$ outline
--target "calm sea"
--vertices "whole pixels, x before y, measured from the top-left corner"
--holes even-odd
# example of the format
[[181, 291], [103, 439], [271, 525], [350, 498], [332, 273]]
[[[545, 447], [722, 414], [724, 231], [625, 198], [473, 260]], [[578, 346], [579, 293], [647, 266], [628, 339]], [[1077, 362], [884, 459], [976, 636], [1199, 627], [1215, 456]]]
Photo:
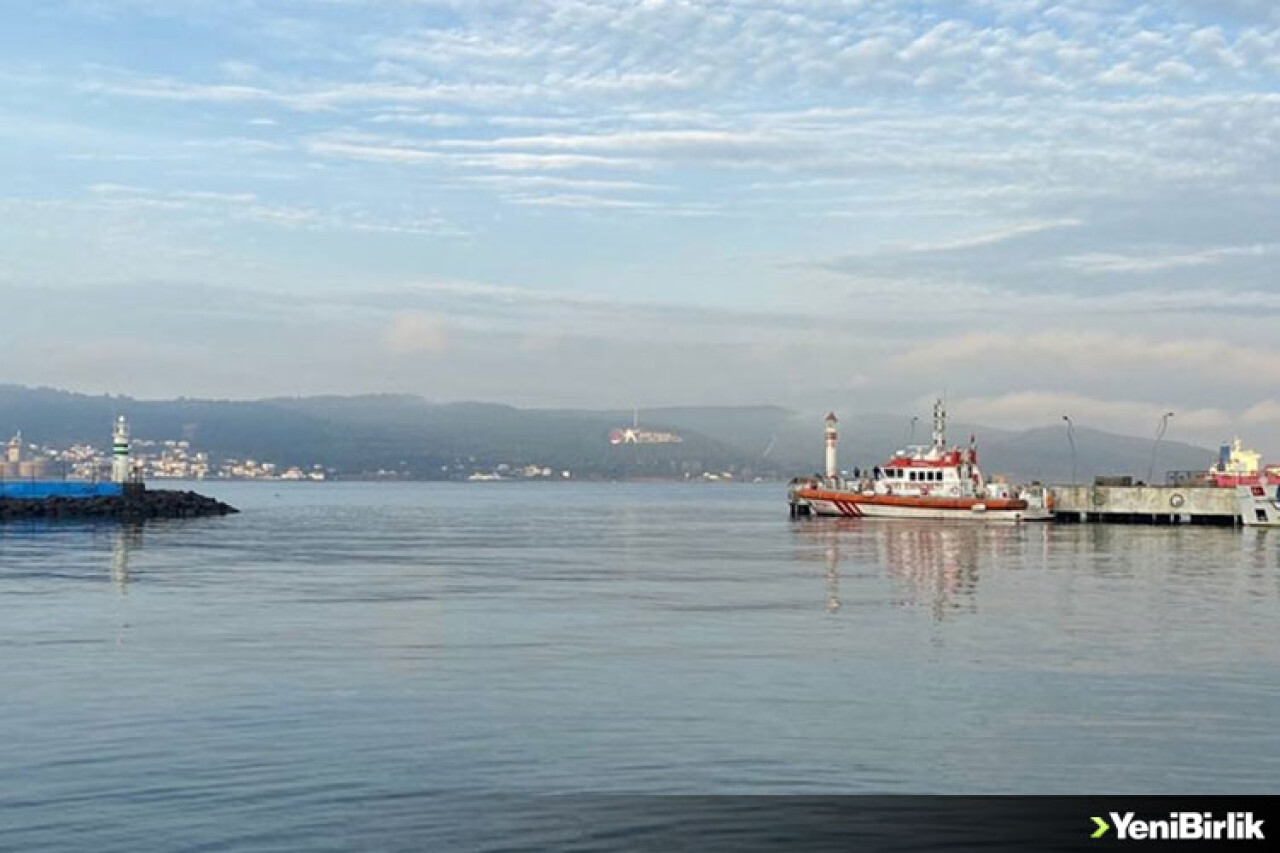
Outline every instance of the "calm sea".
[[646, 484], [205, 484], [199, 489], [241, 507], [240, 516], [127, 527], [3, 525], [0, 540], [0, 847], [23, 850], [409, 849], [454, 833], [469, 817], [448, 805], [461, 796], [597, 793], [1280, 793], [1280, 536], [1276, 532], [1150, 527], [945, 525], [849, 520], [788, 520], [782, 486]]

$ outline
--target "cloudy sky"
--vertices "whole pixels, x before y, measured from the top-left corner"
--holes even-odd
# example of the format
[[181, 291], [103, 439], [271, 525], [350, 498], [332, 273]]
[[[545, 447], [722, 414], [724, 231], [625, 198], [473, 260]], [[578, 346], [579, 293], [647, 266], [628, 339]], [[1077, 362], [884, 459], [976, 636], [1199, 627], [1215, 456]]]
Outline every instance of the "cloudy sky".
[[221, 0], [52, 0], [6, 5], [0, 36], [0, 380], [142, 396], [223, 396], [410, 391], [438, 400], [481, 399], [535, 406], [774, 402], [794, 407], [909, 412], [944, 390], [958, 418], [1008, 426], [1075, 423], [1148, 436], [1165, 410], [1177, 412], [1169, 436], [1213, 443], [1239, 429], [1252, 443], [1280, 452], [1280, 16], [1271, 0], [953, 0]]

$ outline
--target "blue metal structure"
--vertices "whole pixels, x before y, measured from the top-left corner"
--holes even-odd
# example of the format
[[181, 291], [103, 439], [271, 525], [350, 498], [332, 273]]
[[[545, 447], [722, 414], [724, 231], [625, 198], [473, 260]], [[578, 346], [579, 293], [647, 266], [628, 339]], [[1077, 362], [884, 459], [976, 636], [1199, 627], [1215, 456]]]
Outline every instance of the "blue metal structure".
[[55, 497], [78, 498], [106, 497], [122, 495], [123, 490], [122, 485], [117, 483], [55, 480], [0, 480], [0, 498], [17, 499], [41, 499]]

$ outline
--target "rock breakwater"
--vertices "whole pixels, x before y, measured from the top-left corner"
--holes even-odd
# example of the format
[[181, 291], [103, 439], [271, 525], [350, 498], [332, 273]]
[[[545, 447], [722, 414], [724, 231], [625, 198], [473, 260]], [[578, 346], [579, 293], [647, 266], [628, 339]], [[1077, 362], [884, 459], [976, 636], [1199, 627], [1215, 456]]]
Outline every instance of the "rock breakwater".
[[190, 491], [156, 490], [142, 490], [123, 495], [79, 498], [65, 497], [52, 497], [35, 499], [13, 498], [0, 499], [0, 522], [15, 520], [40, 519], [116, 519], [132, 521], [165, 518], [188, 518], [225, 515], [238, 512], [234, 507], [212, 498]]

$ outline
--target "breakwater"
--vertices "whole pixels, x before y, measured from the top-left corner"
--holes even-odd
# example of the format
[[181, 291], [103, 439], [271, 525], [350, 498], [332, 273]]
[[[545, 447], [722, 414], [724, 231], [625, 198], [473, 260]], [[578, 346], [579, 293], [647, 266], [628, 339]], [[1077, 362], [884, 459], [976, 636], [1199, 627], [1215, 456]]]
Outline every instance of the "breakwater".
[[91, 497], [0, 498], [0, 522], [16, 520], [41, 519], [114, 519], [132, 521], [163, 518], [188, 518], [225, 515], [238, 512], [234, 507], [212, 498], [190, 491], [127, 489], [123, 494]]
[[1096, 484], [1053, 486], [1055, 520], [1063, 521], [1156, 524], [1203, 524], [1231, 526], [1240, 523], [1240, 511], [1234, 489], [1192, 486], [1111, 485]]

